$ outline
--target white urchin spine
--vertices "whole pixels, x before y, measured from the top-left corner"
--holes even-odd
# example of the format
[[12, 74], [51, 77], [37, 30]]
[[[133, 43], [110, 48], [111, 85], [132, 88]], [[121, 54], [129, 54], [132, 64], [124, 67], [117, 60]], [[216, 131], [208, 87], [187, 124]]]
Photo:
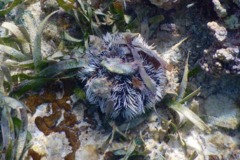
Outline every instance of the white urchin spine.
[[[153, 58], [158, 56], [156, 51], [153, 50], [153, 46], [149, 46], [140, 35], [128, 33], [122, 33], [112, 34], [107, 33], [98, 47], [89, 47], [86, 53], [89, 62], [88, 66], [79, 73], [79, 77], [83, 80], [87, 80], [86, 89], [86, 95], [88, 99], [92, 104], [96, 104], [100, 106], [102, 112], [106, 114], [106, 107], [109, 101], [113, 102], [111, 117], [115, 119], [120, 116], [126, 119], [131, 119], [146, 112], [146, 110], [151, 108], [159, 101], [163, 98], [166, 82], [166, 76], [165, 69], [157, 58], [155, 61]], [[152, 94], [145, 83], [146, 83], [138, 72], [130, 72], [125, 74], [121, 74], [116, 71], [111, 70], [120, 68], [107, 68], [103, 65], [101, 65], [106, 59], [113, 63], [112, 65], [130, 67], [127, 65], [132, 63], [141, 64], [137, 67], [143, 67], [149, 77], [156, 88], [156, 93]], [[137, 60], [133, 57], [132, 49], [128, 47], [131, 46], [139, 55], [142, 58]], [[106, 95], [102, 93], [101, 87], [105, 87], [104, 89], [108, 91]], [[120, 61], [113, 61], [117, 58], [122, 60]], [[136, 82], [132, 82], [135, 77]], [[95, 89], [97, 86], [101, 90]], [[110, 85], [104, 85], [109, 82]]]

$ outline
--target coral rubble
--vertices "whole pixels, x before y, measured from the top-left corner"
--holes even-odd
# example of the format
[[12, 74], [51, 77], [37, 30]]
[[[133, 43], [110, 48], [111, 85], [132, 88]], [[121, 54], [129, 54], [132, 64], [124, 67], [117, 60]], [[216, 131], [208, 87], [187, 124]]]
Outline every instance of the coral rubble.
[[219, 74], [239, 74], [240, 72], [240, 67], [239, 46], [239, 34], [227, 34], [227, 31], [225, 27], [221, 26], [216, 22], [210, 22], [206, 25], [208, 25], [209, 29], [213, 32], [215, 40], [209, 48], [204, 50], [204, 54], [202, 59], [201, 62], [201, 67], [206, 71], [210, 73]]

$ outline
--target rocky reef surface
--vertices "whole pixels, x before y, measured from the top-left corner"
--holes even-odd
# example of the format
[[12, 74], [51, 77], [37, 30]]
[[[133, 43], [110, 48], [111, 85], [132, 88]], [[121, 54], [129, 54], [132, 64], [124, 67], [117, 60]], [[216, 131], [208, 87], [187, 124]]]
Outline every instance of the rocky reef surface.
[[[156, 110], [150, 113], [142, 124], [123, 132], [129, 140], [139, 136], [143, 142], [144, 148], [138, 158], [153, 160], [155, 159], [180, 160], [193, 159], [197, 160], [214, 159], [224, 159], [235, 160], [240, 159], [240, 139], [239, 135], [240, 111], [240, 57], [239, 53], [240, 39], [239, 29], [240, 25], [240, 5], [238, 0], [221, 1], [217, 0], [206, 0], [197, 2], [190, 0], [185, 1], [175, 0], [150, 0], [146, 2], [127, 0], [125, 5], [127, 10], [138, 13], [137, 9], [133, 11], [132, 5], [146, 5], [154, 11], [141, 20], [141, 26], [139, 31], [149, 45], [154, 44], [159, 56], [169, 64], [166, 74], [168, 81], [166, 88], [166, 95], [162, 102], [156, 105]], [[106, 160], [123, 155], [127, 155], [125, 151], [131, 148], [131, 143], [127, 140], [115, 139], [108, 144], [112, 132], [103, 127], [103, 120], [99, 112], [92, 113], [87, 111], [90, 104], [84, 102], [76, 103], [67, 90], [74, 87], [75, 80], [71, 85], [67, 82], [63, 82], [65, 93], [54, 90], [60, 87], [44, 89], [39, 93], [31, 95], [23, 100], [32, 112], [28, 114], [29, 120], [29, 131], [32, 136], [32, 145], [25, 157], [31, 159], [48, 159], [57, 160], [61, 159], [96, 160], [102, 159]], [[179, 85], [183, 76], [184, 66], [189, 53], [189, 74], [187, 90], [189, 92], [201, 87], [201, 93], [184, 104], [203, 119], [211, 129], [210, 133], [204, 132], [185, 119], [179, 120], [164, 102], [174, 100], [174, 96], [178, 93]], [[43, 53], [46, 57], [55, 50], [59, 44], [61, 26], [57, 23], [64, 23], [56, 17], [46, 26], [42, 42]], [[26, 12], [32, 12], [37, 25], [40, 21], [49, 11], [59, 8], [55, 0], [35, 2], [26, 8]], [[100, 5], [98, 0], [89, 1], [94, 7]], [[69, 29], [74, 36], [77, 32], [73, 24]], [[151, 23], [153, 16], [157, 16], [157, 24]], [[27, 28], [30, 34], [35, 34], [34, 28]], [[65, 23], [72, 20], [66, 15]], [[29, 23], [26, 18], [24, 23]], [[113, 151], [123, 151], [117, 153]]]

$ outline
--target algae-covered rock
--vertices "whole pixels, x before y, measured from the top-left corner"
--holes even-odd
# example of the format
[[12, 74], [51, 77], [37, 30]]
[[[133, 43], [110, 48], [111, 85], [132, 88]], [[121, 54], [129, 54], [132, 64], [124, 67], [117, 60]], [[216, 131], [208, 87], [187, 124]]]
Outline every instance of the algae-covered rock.
[[240, 119], [240, 110], [232, 98], [225, 95], [219, 94], [216, 95], [213, 95], [207, 98], [207, 99], [205, 102], [203, 107], [205, 108], [208, 119], [208, 122], [212, 125], [228, 129], [237, 129], [238, 125], [239, 127]]
[[234, 3], [237, 4], [238, 7], [240, 7], [240, 1], [238, 0], [233, 0]]
[[173, 8], [181, 1], [179, 0], [150, 0], [150, 2], [160, 8], [162, 8], [166, 10], [168, 10]]
[[231, 16], [226, 18], [225, 21], [225, 23], [227, 27], [228, 28], [233, 30], [234, 29], [238, 29], [240, 26], [240, 19], [239, 21], [240, 17], [235, 15], [234, 13], [232, 16], [231, 14]]

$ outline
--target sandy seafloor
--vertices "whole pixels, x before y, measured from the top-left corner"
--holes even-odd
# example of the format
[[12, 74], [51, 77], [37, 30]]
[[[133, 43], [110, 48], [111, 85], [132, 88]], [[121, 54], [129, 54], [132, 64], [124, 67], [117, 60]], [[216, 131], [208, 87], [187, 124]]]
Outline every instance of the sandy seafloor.
[[[240, 7], [239, 2], [234, 1], [230, 3], [223, 1], [221, 6], [219, 1], [211, 0], [201, 2], [189, 1], [183, 3], [175, 0], [177, 4], [173, 3], [174, 0], [155, 2], [163, 13], [165, 20], [161, 22], [157, 28], [156, 35], [151, 37], [147, 40], [149, 44], [154, 44], [161, 57], [174, 67], [168, 74], [169, 83], [167, 87], [167, 94], [173, 95], [177, 90], [182, 77], [187, 53], [190, 53], [189, 60], [189, 69], [191, 70], [199, 66], [207, 64], [209, 68], [201, 69], [196, 74], [189, 78], [188, 89], [192, 91], [201, 86], [201, 91], [199, 95], [187, 102], [185, 106], [189, 107], [203, 119], [212, 130], [210, 133], [203, 132], [191, 123], [187, 121], [178, 131], [178, 135], [165, 128], [155, 112], [149, 115], [144, 123], [125, 133], [130, 137], [138, 136], [141, 132], [144, 143], [146, 156], [143, 159], [156, 160], [188, 160], [194, 152], [196, 153], [195, 160], [216, 160], [220, 159], [229, 160], [236, 160], [240, 159], [240, 136], [239, 132], [240, 112], [240, 76], [236, 73], [230, 74], [226, 74], [228, 68], [222, 68], [218, 70], [214, 66], [216, 62], [222, 62], [222, 59], [227, 58], [231, 53], [223, 49], [232, 48], [240, 50], [239, 24], [240, 19], [239, 14]], [[52, 111], [49, 112], [49, 103], [47, 102], [38, 106], [34, 114], [29, 114], [29, 131], [32, 135], [32, 150], [40, 155], [42, 160], [60, 160], [73, 151], [65, 132], [52, 132], [46, 136], [35, 124], [36, 117], [42, 117], [51, 115]], [[92, 127], [93, 124], [86, 122], [84, 115], [83, 104], [80, 104], [69, 111], [76, 116], [78, 122], [72, 128], [77, 129], [81, 128], [77, 138], [80, 144], [75, 151], [75, 160], [97, 160], [106, 158], [105, 154], [99, 150], [99, 146], [103, 146], [109, 136], [110, 132], [101, 127], [101, 122], [97, 123], [98, 127]], [[28, 6], [25, 10], [32, 13], [37, 22], [45, 16], [40, 7], [40, 2], [36, 2]], [[131, 141], [120, 141], [114, 140], [113, 143], [108, 145], [105, 152], [120, 149], [126, 149]], [[43, 38], [43, 45], [42, 43], [43, 54], [49, 54], [53, 49], [52, 42]], [[53, 22], [48, 25], [45, 32], [49, 32], [50, 36], [59, 36], [56, 32], [56, 24]], [[230, 28], [225, 22], [233, 14], [238, 20], [234, 29]], [[157, 113], [165, 118], [169, 118], [167, 109], [158, 105], [157, 109]], [[64, 114], [67, 110], [61, 109], [61, 116], [56, 124], [60, 124], [64, 119]], [[141, 27], [142, 34], [144, 38], [148, 35], [149, 28]], [[171, 48], [187, 36], [190, 37], [178, 47]], [[217, 22], [217, 28], [211, 29], [211, 25], [207, 22]], [[222, 57], [218, 59], [217, 50], [220, 50], [224, 52]], [[179, 139], [179, 134], [185, 143], [186, 149], [182, 146]], [[206, 59], [206, 64], [200, 63], [204, 55]], [[227, 13], [223, 16], [225, 12], [218, 8], [226, 7]], [[127, 5], [137, 5], [128, 1], [127, 1]], [[93, 119], [98, 119], [98, 113], [96, 113]], [[72, 107], [71, 101], [66, 100], [68, 104]], [[224, 31], [228, 33], [224, 38]], [[217, 55], [212, 59], [211, 55]], [[236, 43], [232, 42], [235, 37]]]

